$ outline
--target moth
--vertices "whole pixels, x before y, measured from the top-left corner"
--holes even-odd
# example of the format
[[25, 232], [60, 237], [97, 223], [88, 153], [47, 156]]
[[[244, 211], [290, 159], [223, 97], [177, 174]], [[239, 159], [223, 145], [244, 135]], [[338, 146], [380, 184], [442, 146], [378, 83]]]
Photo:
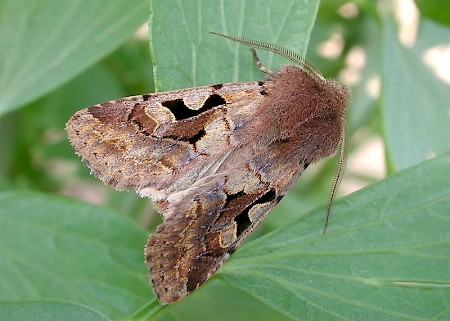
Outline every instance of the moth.
[[[92, 173], [105, 183], [119, 190], [135, 189], [139, 195], [150, 198], [163, 216], [164, 221], [157, 229], [157, 233], [150, 236], [145, 248], [145, 260], [149, 267], [150, 278], [157, 296], [161, 303], [165, 304], [181, 300], [211, 277], [290, 189], [308, 165], [343, 149], [345, 137], [345, 111], [350, 99], [350, 89], [336, 80], [327, 80], [300, 56], [291, 51], [271, 44], [218, 34], [224, 37], [250, 47], [261, 70], [269, 76], [265, 80], [252, 82], [235, 82], [127, 97], [95, 105], [77, 112], [68, 121], [66, 131], [75, 151], [90, 168]], [[297, 65], [287, 65], [274, 72], [264, 67], [257, 57], [255, 49], [267, 50], [283, 56]], [[342, 171], [338, 171], [336, 182], [341, 176]], [[334, 197], [335, 187], [330, 195]]]

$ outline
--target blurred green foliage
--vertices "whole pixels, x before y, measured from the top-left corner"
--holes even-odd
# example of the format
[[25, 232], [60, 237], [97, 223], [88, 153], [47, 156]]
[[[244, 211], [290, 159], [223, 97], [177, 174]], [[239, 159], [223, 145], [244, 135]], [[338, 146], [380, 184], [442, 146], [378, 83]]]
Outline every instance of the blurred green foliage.
[[[40, 320], [99, 320], [124, 318], [143, 306], [143, 310], [126, 320], [147, 320], [157, 316], [164, 320], [316, 320], [320, 319], [347, 320], [391, 320], [448, 319], [450, 248], [450, 191], [444, 180], [450, 172], [450, 144], [449, 87], [422, 59], [432, 49], [450, 47], [448, 1], [436, 0], [416, 1], [419, 10], [419, 23], [415, 43], [406, 46], [399, 38], [398, 9], [389, 1], [320, 1], [234, 1], [116, 0], [112, 1], [0, 0], [0, 240], [0, 320], [30, 320], [38, 315]], [[329, 78], [352, 79], [353, 98], [348, 114], [350, 137], [350, 156], [373, 137], [382, 137], [388, 179], [376, 185], [377, 176], [369, 171], [362, 175], [349, 168], [347, 177], [365, 185], [375, 184], [335, 203], [330, 233], [321, 239], [324, 206], [333, 175], [336, 162], [326, 161], [309, 170], [263, 224], [211, 282], [173, 308], [161, 307], [154, 301], [145, 306], [153, 297], [142, 259], [147, 230], [153, 231], [160, 220], [147, 200], [139, 198], [134, 192], [118, 192], [102, 185], [79, 160], [68, 142], [64, 131], [65, 123], [75, 111], [103, 101], [150, 92], [222, 82], [256, 80], [264, 78], [253, 63], [249, 49], [209, 35], [209, 30], [278, 44], [304, 54]], [[272, 69], [286, 62], [272, 54], [260, 52], [263, 63]], [[135, 32], [149, 17], [150, 21], [149, 39]], [[359, 67], [352, 61], [359, 52], [362, 63]], [[372, 94], [370, 87], [379, 83], [379, 91]], [[382, 268], [392, 263], [396, 271]], [[259, 237], [269, 231], [276, 231], [267, 237]], [[352, 78], [345, 78], [352, 71], [357, 75]]]

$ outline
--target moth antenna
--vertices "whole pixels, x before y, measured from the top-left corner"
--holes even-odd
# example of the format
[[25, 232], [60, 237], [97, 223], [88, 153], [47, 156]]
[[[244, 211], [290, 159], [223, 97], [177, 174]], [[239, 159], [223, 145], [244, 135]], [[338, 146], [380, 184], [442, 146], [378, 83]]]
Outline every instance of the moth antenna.
[[262, 72], [268, 74], [268, 75], [272, 75], [273, 73], [272, 71], [264, 66], [260, 60], [257, 54], [255, 49], [253, 48], [251, 48], [253, 56], [254, 56], [255, 62], [259, 68]]
[[322, 235], [326, 233], [330, 218], [332, 205], [334, 201], [337, 191], [342, 180], [344, 174], [347, 161], [347, 145], [348, 133], [347, 133], [345, 117], [343, 122], [344, 128], [343, 132], [341, 136], [340, 144], [338, 152], [338, 163], [336, 172], [333, 181], [332, 188], [331, 188], [328, 200], [327, 211], [325, 225], [323, 230]]
[[314, 76], [323, 80], [325, 79], [318, 69], [312, 64], [308, 62], [306, 58], [293, 51], [270, 43], [259, 41], [245, 39], [243, 38], [230, 36], [215, 32], [208, 32], [211, 34], [217, 35], [236, 42], [250, 47], [254, 49], [261, 49], [269, 51], [277, 54], [295, 63], [301, 67], [305, 71]]

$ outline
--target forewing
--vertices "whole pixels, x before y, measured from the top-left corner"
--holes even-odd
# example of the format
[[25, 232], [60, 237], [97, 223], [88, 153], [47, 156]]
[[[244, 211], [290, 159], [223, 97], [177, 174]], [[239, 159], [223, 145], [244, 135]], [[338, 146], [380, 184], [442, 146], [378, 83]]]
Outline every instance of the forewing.
[[[75, 150], [91, 169], [92, 173], [105, 183], [119, 189], [135, 189], [142, 195], [150, 197], [164, 210], [164, 200], [171, 194], [187, 188], [200, 178], [214, 172], [229, 152], [244, 142], [230, 137], [232, 132], [238, 132], [237, 127], [242, 131], [253, 122], [249, 109], [261, 99], [261, 84], [249, 82], [200, 87], [161, 93], [129, 97], [93, 106], [77, 112], [69, 121], [66, 128], [70, 140]], [[235, 123], [236, 118], [245, 123], [242, 127]], [[239, 139], [245, 140], [250, 138], [243, 136]]]
[[[255, 155], [254, 146], [247, 145], [232, 153], [223, 162], [214, 175], [205, 177], [197, 182], [180, 197], [176, 197], [177, 201], [172, 201], [167, 213], [167, 217], [163, 224], [158, 227], [158, 232], [150, 237], [146, 247], [146, 261], [149, 265], [151, 278], [156, 294], [161, 302], [168, 303], [180, 300], [207, 280], [214, 273], [275, 205], [279, 202], [304, 169], [305, 165], [285, 154], [280, 154], [279, 142], [268, 146], [264, 152]], [[253, 154], [253, 157], [245, 159], [247, 154]]]

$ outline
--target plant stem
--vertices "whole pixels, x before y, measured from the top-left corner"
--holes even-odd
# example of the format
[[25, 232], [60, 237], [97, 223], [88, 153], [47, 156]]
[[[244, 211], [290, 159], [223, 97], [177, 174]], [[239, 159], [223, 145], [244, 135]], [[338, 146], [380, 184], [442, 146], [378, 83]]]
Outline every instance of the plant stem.
[[131, 315], [119, 321], [148, 321], [153, 319], [154, 320], [155, 318], [166, 306], [159, 303], [157, 299], [154, 299], [148, 303]]

